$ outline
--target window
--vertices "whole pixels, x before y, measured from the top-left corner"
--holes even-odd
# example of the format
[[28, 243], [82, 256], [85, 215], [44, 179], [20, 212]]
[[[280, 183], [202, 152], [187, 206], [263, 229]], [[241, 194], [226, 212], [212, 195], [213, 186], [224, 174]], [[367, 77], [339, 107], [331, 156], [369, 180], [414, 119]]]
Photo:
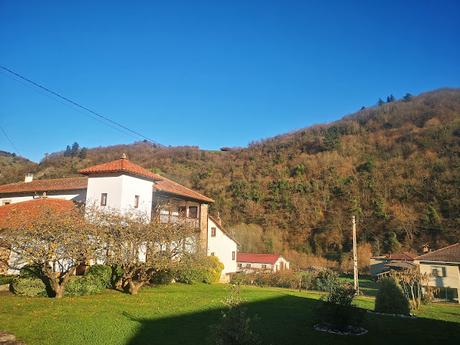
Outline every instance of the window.
[[192, 218], [198, 218], [198, 207], [196, 206], [190, 206], [189, 209], [189, 217]]
[[432, 276], [435, 277], [446, 277], [446, 268], [441, 266], [433, 266], [432, 269]]
[[251, 264], [247, 263], [249, 264], [246, 264], [246, 267], [249, 268], [251, 267]]
[[211, 252], [211, 256], [215, 256], [215, 253], [213, 252]]
[[242, 264], [240, 262], [238, 265], [239, 268], [242, 268]]
[[11, 204], [11, 200], [4, 200], [3, 203], [3, 205], [7, 205]]
[[107, 193], [101, 193], [101, 198], [100, 205], [103, 206], [107, 206]]
[[266, 269], [267, 267], [267, 265], [266, 264], [262, 264], [262, 269]]
[[179, 206], [178, 208], [178, 212], [180, 217], [186, 217], [186, 206]]
[[236, 255], [235, 251], [232, 251], [232, 260], [234, 261], [236, 259]]
[[211, 237], [216, 237], [216, 227], [212, 227], [211, 230]]
[[139, 207], [139, 203], [140, 197], [139, 195], [135, 195], [134, 200], [134, 208], [138, 208]]

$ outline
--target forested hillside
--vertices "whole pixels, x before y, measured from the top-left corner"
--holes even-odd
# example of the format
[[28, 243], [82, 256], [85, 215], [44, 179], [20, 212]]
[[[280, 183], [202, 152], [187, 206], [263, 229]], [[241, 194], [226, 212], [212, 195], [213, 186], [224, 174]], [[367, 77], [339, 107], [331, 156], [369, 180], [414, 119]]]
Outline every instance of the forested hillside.
[[[38, 178], [51, 178], [75, 175], [80, 168], [117, 158], [124, 152], [134, 162], [200, 191], [216, 200], [212, 208], [213, 212], [219, 211], [224, 223], [240, 232], [252, 232], [255, 236], [247, 235], [247, 248], [268, 251], [292, 250], [338, 258], [351, 247], [350, 215], [355, 214], [358, 220], [359, 240], [371, 244], [374, 254], [405, 249], [416, 251], [426, 242], [437, 247], [460, 240], [460, 89], [444, 89], [397, 101], [392, 99], [361, 111], [330, 124], [312, 127], [250, 144], [247, 148], [223, 151], [205, 151], [192, 147], [160, 147], [141, 142], [130, 145], [122, 145], [81, 150], [75, 146], [63, 152], [50, 155], [39, 164], [31, 168], [29, 161], [23, 164], [28, 169], [33, 168]], [[2, 165], [1, 183], [21, 180], [24, 169]]]

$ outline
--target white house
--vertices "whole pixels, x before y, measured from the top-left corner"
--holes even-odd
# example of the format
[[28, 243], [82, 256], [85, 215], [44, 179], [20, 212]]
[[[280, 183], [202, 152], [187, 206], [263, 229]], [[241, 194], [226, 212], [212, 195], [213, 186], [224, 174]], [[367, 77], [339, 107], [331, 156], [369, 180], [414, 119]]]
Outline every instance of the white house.
[[229, 281], [229, 274], [237, 271], [237, 243], [222, 226], [220, 220], [209, 216], [208, 218], [207, 255], [212, 256], [217, 256], [224, 266], [224, 268], [222, 272], [221, 281]]
[[452, 300], [460, 303], [459, 295], [460, 289], [460, 242], [422, 255], [415, 258], [415, 263], [419, 265], [420, 273], [426, 273], [429, 277], [428, 285], [437, 288], [436, 297], [439, 299], [448, 300]]
[[247, 253], [242, 253], [238, 252], [237, 255], [237, 260], [238, 270], [249, 273], [259, 271], [268, 271], [275, 272], [283, 270], [286, 270], [290, 268], [290, 263], [285, 258], [278, 254], [269, 254]]
[[[76, 203], [125, 212], [140, 211], [149, 218], [160, 217], [160, 222], [174, 222], [181, 216], [198, 229], [200, 249], [205, 253], [216, 256], [225, 265], [223, 278], [229, 273], [236, 271], [235, 257], [237, 249], [237, 244], [223, 229], [221, 224], [212, 219], [208, 214], [209, 204], [214, 203], [212, 199], [164, 177], [153, 173], [130, 161], [124, 155], [121, 159], [89, 167], [80, 171], [82, 177], [41, 180], [33, 180], [33, 176], [28, 174], [23, 182], [0, 185], [0, 206], [18, 203], [35, 199], [46, 198], [71, 200]], [[213, 235], [215, 227], [217, 235]]]

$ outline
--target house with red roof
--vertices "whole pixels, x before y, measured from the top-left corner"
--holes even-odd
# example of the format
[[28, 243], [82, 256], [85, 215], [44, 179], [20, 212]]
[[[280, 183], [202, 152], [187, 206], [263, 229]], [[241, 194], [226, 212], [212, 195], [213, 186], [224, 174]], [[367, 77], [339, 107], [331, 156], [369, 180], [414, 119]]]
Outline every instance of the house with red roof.
[[290, 268], [290, 263], [282, 256], [278, 254], [268, 254], [252, 253], [248, 253], [238, 252], [237, 255], [237, 259], [238, 271], [240, 271], [248, 273], [260, 271], [265, 271], [278, 272], [276, 271], [286, 270]]
[[[208, 197], [160, 175], [154, 173], [130, 161], [125, 155], [120, 159], [109, 162], [88, 167], [79, 171], [82, 176], [78, 177], [40, 180], [34, 180], [32, 174], [27, 174], [23, 182], [0, 185], [0, 215], [12, 212], [16, 208], [24, 209], [33, 208], [39, 203], [46, 199], [46, 203], [63, 205], [78, 204], [86, 207], [90, 206], [103, 210], [116, 210], [122, 213], [134, 212], [144, 214], [150, 221], [154, 218], [162, 222], [174, 222], [185, 218], [188, 223], [198, 229], [200, 249], [207, 254], [217, 256], [225, 266], [224, 274], [236, 272], [236, 257], [237, 245], [235, 240], [223, 229], [221, 223], [211, 219], [208, 211], [209, 207], [214, 201]], [[4, 220], [8, 218], [3, 215], [0, 219]]]
[[372, 276], [377, 277], [388, 274], [393, 270], [398, 271], [407, 269], [415, 267], [414, 260], [417, 255], [407, 252], [402, 252], [400, 253], [393, 253], [384, 255], [376, 256], [371, 257], [370, 262], [370, 272]]

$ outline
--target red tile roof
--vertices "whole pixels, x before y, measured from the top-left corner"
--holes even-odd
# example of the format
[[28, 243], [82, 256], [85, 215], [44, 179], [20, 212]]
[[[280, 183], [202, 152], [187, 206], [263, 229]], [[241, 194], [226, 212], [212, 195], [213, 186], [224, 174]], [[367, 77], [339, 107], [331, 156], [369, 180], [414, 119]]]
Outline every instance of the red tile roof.
[[125, 158], [122, 158], [117, 160], [93, 166], [78, 171], [82, 174], [87, 175], [101, 174], [110, 173], [117, 173], [119, 172], [132, 174], [138, 176], [145, 177], [154, 181], [160, 180], [162, 178], [160, 176], [151, 172], [132, 162]]
[[415, 258], [417, 256], [407, 252], [404, 252], [400, 253], [394, 253], [386, 255], [386, 258], [393, 260], [406, 261], [413, 261]]
[[156, 182], [153, 187], [156, 191], [177, 195], [187, 197], [191, 199], [212, 203], [214, 200], [199, 193], [186, 187], [166, 178], [162, 176], [158, 176], [162, 179]]
[[[165, 177], [152, 173], [136, 164], [132, 163], [127, 159], [122, 158], [118, 160], [102, 164], [97, 165], [80, 170], [80, 173], [88, 175], [120, 172], [132, 174], [138, 176], [146, 177], [155, 181], [153, 189], [157, 191], [180, 196], [209, 203], [215, 202], [214, 200], [195, 191], [177, 183]], [[75, 190], [87, 188], [87, 177], [76, 177], [74, 178], [66, 178], [42, 180], [35, 180], [28, 183], [22, 182], [9, 184], [0, 186], [0, 194], [7, 193], [15, 193], [34, 192], [38, 194], [51, 191]]]
[[58, 179], [38, 180], [34, 180], [28, 183], [24, 182], [14, 183], [4, 185], [0, 185], [0, 194], [12, 193], [35, 192], [38, 194], [44, 192], [55, 191], [72, 190], [87, 189], [87, 177], [76, 177], [74, 178], [62, 178]]
[[31, 221], [45, 211], [50, 210], [57, 212], [67, 212], [75, 209], [75, 205], [72, 201], [68, 200], [53, 198], [40, 198], [2, 206], [0, 206], [0, 229], [11, 226], [15, 219], [22, 221], [25, 219]]
[[275, 254], [264, 254], [250, 253], [246, 253], [238, 252], [237, 255], [237, 262], [261, 263], [264, 264], [273, 264], [277, 261], [280, 256], [281, 255]]
[[449, 262], [460, 263], [460, 243], [456, 243], [451, 245], [416, 257], [416, 260], [425, 261], [445, 262]]

